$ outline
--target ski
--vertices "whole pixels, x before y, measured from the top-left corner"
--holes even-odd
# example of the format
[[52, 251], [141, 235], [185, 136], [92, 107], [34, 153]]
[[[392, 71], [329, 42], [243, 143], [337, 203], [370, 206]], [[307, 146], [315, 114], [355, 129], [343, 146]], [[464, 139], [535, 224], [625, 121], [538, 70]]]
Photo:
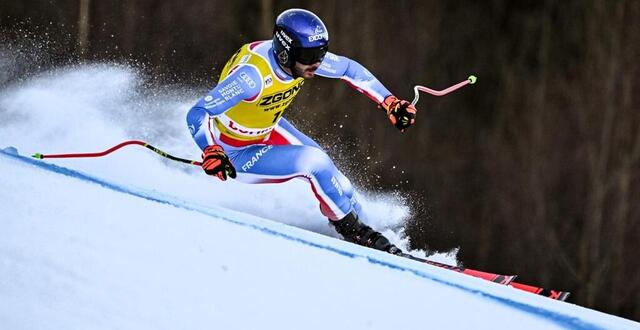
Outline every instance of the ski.
[[408, 254], [403, 254], [402, 256], [431, 265], [447, 269], [497, 283], [509, 286], [514, 288], [520, 290], [534, 294], [544, 296], [555, 300], [564, 301], [569, 297], [570, 292], [565, 291], [551, 290], [535, 286], [514, 282], [517, 275], [504, 275], [480, 271], [472, 269], [449, 265], [413, 256]]
[[555, 300], [564, 301], [570, 296], [570, 292], [545, 289], [540, 287], [533, 286], [520, 283], [513, 282], [508, 285], [515, 288], [521, 290], [535, 294], [545, 296]]
[[516, 275], [504, 275], [480, 271], [457, 266], [453, 266], [433, 261], [412, 256], [408, 254], [404, 254], [403, 256], [413, 260], [419, 261], [425, 263], [442, 268], [443, 268], [486, 280], [503, 285], [507, 285], [511, 284], [513, 280], [518, 276]]

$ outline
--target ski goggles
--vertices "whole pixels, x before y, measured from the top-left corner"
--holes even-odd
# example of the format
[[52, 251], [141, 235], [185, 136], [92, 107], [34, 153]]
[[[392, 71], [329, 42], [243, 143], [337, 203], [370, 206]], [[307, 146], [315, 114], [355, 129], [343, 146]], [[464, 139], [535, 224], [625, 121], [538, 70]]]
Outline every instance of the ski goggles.
[[306, 65], [310, 65], [318, 62], [322, 62], [328, 50], [328, 46], [325, 45], [320, 47], [310, 48], [296, 48], [295, 51], [296, 56], [295, 57], [296, 61], [302, 64]]

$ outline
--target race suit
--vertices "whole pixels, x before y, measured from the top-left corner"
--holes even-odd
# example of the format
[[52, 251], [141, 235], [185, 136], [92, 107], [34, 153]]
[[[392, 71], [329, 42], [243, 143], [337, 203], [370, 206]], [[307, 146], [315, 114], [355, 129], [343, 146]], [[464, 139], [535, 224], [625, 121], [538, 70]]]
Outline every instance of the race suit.
[[[293, 78], [280, 67], [272, 51], [272, 41], [258, 41], [242, 46], [224, 66], [219, 83], [191, 108], [187, 116], [188, 127], [196, 143], [203, 150], [210, 145], [217, 144], [223, 147], [237, 171], [237, 180], [247, 183], [281, 183], [299, 177], [310, 182], [312, 190], [320, 204], [321, 212], [331, 220], [340, 220], [352, 211], [359, 213], [361, 208], [354, 195], [352, 184], [336, 167], [324, 150], [314, 141], [299, 131], [282, 116], [284, 112], [298, 93], [304, 82], [304, 78]], [[341, 79], [379, 104], [391, 94], [371, 73], [358, 63], [345, 57], [327, 53], [316, 73], [317, 76]]]

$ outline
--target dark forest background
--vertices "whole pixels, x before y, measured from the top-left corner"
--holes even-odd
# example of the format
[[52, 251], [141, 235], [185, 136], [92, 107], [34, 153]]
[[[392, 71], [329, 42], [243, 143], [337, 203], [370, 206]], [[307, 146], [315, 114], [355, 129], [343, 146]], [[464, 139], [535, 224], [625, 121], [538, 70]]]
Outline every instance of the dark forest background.
[[446, 250], [460, 246], [459, 257], [467, 266], [496, 272], [520, 274], [520, 280], [573, 292], [572, 302], [640, 321], [640, 60], [640, 0], [510, 1], [506, 0], [336, 1], [103, 0], [4, 0], [0, 2], [2, 42], [15, 44], [30, 38], [42, 39], [52, 65], [89, 61], [112, 61], [142, 64], [149, 73], [162, 80], [206, 90], [212, 86], [227, 59], [245, 42], [270, 38], [275, 17], [285, 8], [300, 7], [315, 11], [329, 27], [331, 51], [355, 59], [367, 67], [397, 96], [411, 100], [415, 83], [441, 90], [474, 74], [479, 77], [478, 83], [442, 98], [421, 95], [417, 125], [402, 134], [392, 127], [373, 103], [339, 81], [316, 79], [307, 83], [287, 117], [322, 143], [362, 188], [403, 192], [414, 206], [415, 216], [406, 228], [415, 249]]

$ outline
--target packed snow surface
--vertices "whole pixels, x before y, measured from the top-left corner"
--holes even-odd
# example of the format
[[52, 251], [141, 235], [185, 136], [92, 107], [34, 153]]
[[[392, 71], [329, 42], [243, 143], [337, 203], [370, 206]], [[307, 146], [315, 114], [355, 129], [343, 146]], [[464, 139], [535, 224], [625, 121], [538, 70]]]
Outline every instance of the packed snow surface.
[[[223, 183], [205, 175], [197, 167], [169, 161], [143, 148], [130, 146], [105, 157], [86, 159], [32, 160], [27, 157], [33, 153], [65, 153], [102, 151], [127, 139], [142, 139], [176, 156], [198, 159], [200, 152], [189, 136], [184, 117], [198, 93], [177, 88], [150, 87], [133, 69], [111, 65], [90, 65], [65, 68], [25, 79], [0, 90], [0, 226], [0, 324], [2, 329], [479, 329], [640, 329], [638, 323], [566, 303], [560, 302], [341, 241], [322, 216], [307, 182], [295, 181], [277, 185], [245, 185], [230, 181]], [[408, 245], [401, 228], [411, 211], [397, 195], [360, 192], [367, 222], [405, 249]], [[438, 262], [455, 263], [455, 254], [433, 256]]]

